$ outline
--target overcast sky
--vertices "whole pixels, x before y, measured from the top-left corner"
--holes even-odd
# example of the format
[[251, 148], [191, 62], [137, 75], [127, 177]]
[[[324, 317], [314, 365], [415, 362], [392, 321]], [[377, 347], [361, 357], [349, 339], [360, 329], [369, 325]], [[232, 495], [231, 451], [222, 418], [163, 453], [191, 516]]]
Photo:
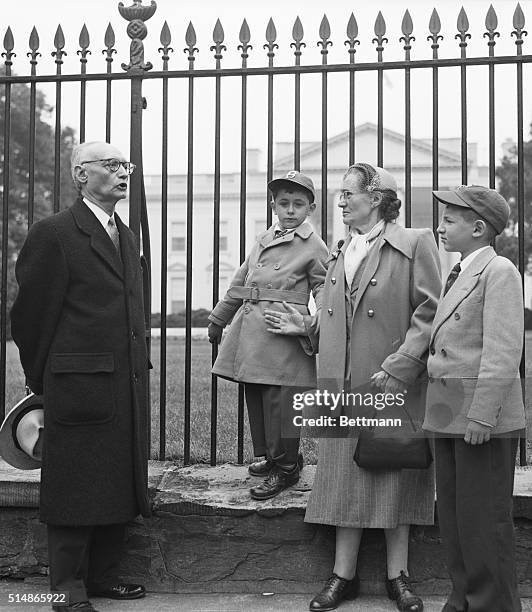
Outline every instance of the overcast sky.
[[[193, 3], [159, 0], [156, 14], [149, 20], [145, 54], [157, 70], [161, 68], [159, 36], [164, 20], [168, 22], [172, 35], [170, 69], [187, 69], [184, 36], [188, 24], [191, 20], [197, 33], [197, 69], [214, 67], [212, 33], [216, 18], [220, 18], [225, 34], [223, 67], [240, 66], [238, 34], [243, 18], [247, 19], [251, 32], [250, 66], [266, 66], [265, 32], [268, 19], [272, 17], [277, 29], [276, 65], [293, 65], [292, 30], [294, 20], [299, 15], [305, 30], [302, 64], [321, 64], [318, 31], [324, 12], [330, 21], [332, 45], [329, 49], [329, 64], [349, 61], [345, 44], [347, 23], [352, 10], [358, 22], [360, 43], [356, 55], [357, 61], [374, 61], [377, 55], [372, 39], [378, 9], [382, 11], [387, 27], [384, 60], [404, 59], [403, 43], [399, 42], [403, 13], [408, 7], [414, 24], [412, 59], [430, 59], [432, 52], [427, 38], [430, 14], [435, 6], [442, 22], [440, 57], [453, 58], [459, 56], [456, 23], [461, 5], [466, 9], [472, 36], [467, 49], [468, 56], [487, 56], [484, 21], [490, 3], [484, 0], [442, 0], [432, 3], [425, 0], [383, 0], [377, 3], [270, 0], [266, 2], [197, 0]], [[35, 24], [40, 36], [42, 57], [39, 61], [39, 75], [56, 71], [51, 54], [55, 30], [60, 22], [66, 37], [64, 73], [79, 72], [78, 37], [83, 24], [87, 25], [91, 40], [88, 72], [104, 72], [103, 37], [109, 21], [115, 30], [117, 52], [113, 65], [115, 71], [121, 71], [120, 64], [129, 60], [129, 40], [125, 32], [126, 23], [119, 14], [116, 0], [20, 1], [2, 3], [2, 27], [11, 25], [15, 39], [14, 72], [27, 74], [30, 62], [26, 56], [29, 33]], [[214, 101], [214, 79], [197, 79], [195, 121], [197, 170], [211, 170], [213, 161]], [[486, 67], [468, 68], [468, 139], [479, 144], [481, 163], [487, 160], [488, 111]], [[222, 149], [224, 170], [238, 169], [240, 122], [240, 78], [222, 79]], [[186, 81], [180, 78], [170, 84], [170, 172], [183, 172], [186, 167]], [[515, 65], [496, 67], [496, 136], [498, 145], [507, 138], [516, 139]], [[147, 172], [159, 173], [161, 140], [161, 82], [152, 80], [143, 86], [149, 107], [145, 114], [145, 163]], [[440, 132], [442, 137], [458, 137], [460, 133], [460, 109], [459, 68], [440, 69]], [[412, 133], [414, 137], [431, 137], [431, 70], [417, 70], [412, 73]], [[266, 149], [266, 78], [249, 77], [248, 146]], [[309, 141], [321, 138], [321, 77], [317, 75], [302, 76], [302, 139]], [[293, 133], [293, 75], [275, 78], [274, 140], [291, 140]], [[329, 103], [328, 134], [332, 136], [348, 129], [348, 74], [329, 75]], [[384, 126], [400, 132], [404, 130], [404, 71], [386, 72], [384, 115]], [[358, 73], [357, 78], [356, 124], [377, 120], [376, 73]], [[113, 142], [128, 151], [129, 103], [128, 83], [113, 85]], [[104, 138], [105, 89], [103, 83], [88, 84], [87, 140]], [[511, 34], [515, 0], [498, 0], [492, 3], [499, 19], [496, 55], [514, 55], [517, 49]], [[62, 122], [79, 129], [79, 84], [65, 84]], [[525, 135], [527, 139], [532, 118], [532, 64], [525, 64]], [[532, 1], [520, 2], [526, 17], [526, 29], [532, 30]], [[42, 86], [51, 105], [55, 103], [53, 86]], [[523, 46], [523, 53], [531, 53], [531, 35]]]

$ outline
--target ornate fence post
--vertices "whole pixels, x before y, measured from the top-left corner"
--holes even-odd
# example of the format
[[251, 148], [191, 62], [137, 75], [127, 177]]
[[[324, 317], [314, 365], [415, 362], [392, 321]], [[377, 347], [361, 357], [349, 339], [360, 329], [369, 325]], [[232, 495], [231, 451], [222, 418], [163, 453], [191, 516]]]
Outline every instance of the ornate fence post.
[[[133, 5], [126, 7], [120, 1], [118, 5], [118, 9], [122, 17], [128, 21], [127, 34], [131, 39], [129, 64], [122, 63], [122, 69], [126, 71], [131, 78], [131, 110], [130, 133], [130, 159], [136, 166], [136, 170], [131, 176], [129, 206], [129, 226], [136, 236], [138, 248], [142, 250], [141, 262], [143, 274], [143, 287], [145, 314], [146, 342], [149, 356], [151, 347], [151, 258], [149, 229], [143, 173], [142, 140], [142, 112], [146, 107], [146, 101], [142, 95], [142, 84], [144, 72], [152, 69], [152, 63], [144, 61], [144, 50], [143, 41], [147, 34], [146, 21], [153, 16], [157, 7], [156, 2], [152, 0], [150, 6], [142, 6], [142, 0], [133, 0]], [[150, 386], [148, 377], [147, 394], [148, 416], [148, 423], [151, 423]], [[149, 436], [150, 446], [151, 451], [151, 436]]]

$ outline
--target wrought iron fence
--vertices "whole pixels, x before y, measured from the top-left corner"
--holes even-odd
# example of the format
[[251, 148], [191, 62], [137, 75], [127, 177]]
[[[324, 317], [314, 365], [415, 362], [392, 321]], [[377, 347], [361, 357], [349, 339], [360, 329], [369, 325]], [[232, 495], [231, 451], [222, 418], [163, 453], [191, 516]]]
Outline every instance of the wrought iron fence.
[[[30, 103], [28, 119], [27, 212], [28, 227], [33, 222], [35, 197], [36, 98], [38, 84], [54, 83], [55, 90], [53, 211], [59, 210], [61, 199], [61, 155], [62, 87], [65, 83], [79, 83], [79, 142], [86, 140], [87, 83], [100, 81], [106, 83], [105, 106], [105, 132], [107, 141], [111, 139], [113, 83], [125, 80], [130, 84], [130, 158], [139, 170], [131, 177], [129, 223], [136, 236], [143, 255], [147, 311], [151, 303], [150, 281], [151, 259], [149, 227], [143, 176], [142, 116], [147, 103], [143, 97], [143, 84], [149, 80], [159, 80], [162, 88], [161, 163], [161, 314], [159, 428], [159, 458], [166, 458], [167, 370], [167, 307], [169, 82], [180, 81], [187, 83], [186, 276], [185, 306], [186, 318], [183, 421], [184, 425], [183, 459], [186, 464], [191, 460], [192, 288], [194, 201], [195, 85], [199, 79], [214, 79], [214, 133], [212, 304], [219, 299], [221, 172], [222, 80], [236, 77], [240, 85], [239, 258], [245, 259], [247, 193], [248, 77], [259, 76], [267, 81], [267, 99], [265, 117], [267, 136], [266, 180], [271, 180], [274, 169], [274, 89], [276, 77], [289, 74], [294, 78], [293, 168], [301, 169], [301, 79], [303, 75], [319, 75], [321, 80], [321, 234], [326, 241], [330, 235], [328, 228], [328, 76], [338, 73], [347, 74], [349, 82], [348, 141], [349, 165], [355, 161], [355, 114], [357, 98], [357, 76], [369, 72], [377, 74], [377, 113], [376, 162], [382, 166], [384, 155], [385, 74], [389, 71], [401, 71], [404, 76], [404, 112], [405, 224], [410, 227], [412, 220], [412, 71], [424, 69], [432, 72], [432, 85], [429, 97], [432, 108], [432, 189], [439, 188], [439, 118], [441, 98], [439, 86], [441, 72], [454, 67], [460, 70], [460, 132], [461, 183], [468, 183], [468, 69], [475, 66], [486, 67], [488, 72], [489, 144], [489, 187], [496, 187], [496, 146], [495, 67], [506, 64], [515, 68], [516, 96], [511, 100], [516, 110], [517, 156], [517, 223], [519, 228], [525, 228], [525, 201], [523, 69], [532, 62], [532, 55], [523, 53], [525, 17], [519, 4], [515, 7], [512, 36], [515, 40], [515, 54], [495, 56], [499, 20], [491, 5], [485, 18], [486, 55], [468, 57], [469, 21], [464, 8], [458, 14], [456, 35], [459, 57], [440, 58], [441, 24], [437, 9], [433, 10], [425, 36], [433, 53], [425, 59], [412, 59], [414, 24], [407, 9], [401, 24], [402, 60], [385, 61], [385, 53], [391, 44], [386, 37], [387, 24], [379, 11], [374, 26], [375, 61], [358, 62], [359, 28], [353, 13], [346, 22], [345, 61], [329, 64], [329, 48], [332, 44], [330, 23], [324, 15], [319, 28], [320, 63], [303, 65], [304, 29], [298, 16], [292, 30], [293, 64], [276, 65], [277, 33], [273, 19], [267, 23], [264, 46], [267, 65], [252, 68], [248, 62], [252, 49], [250, 28], [244, 18], [239, 34], [240, 67], [223, 68], [225, 34], [219, 19], [214, 26], [212, 47], [214, 68], [196, 69], [197, 40], [194, 26], [190, 22], [184, 36], [187, 67], [170, 70], [169, 64], [173, 51], [171, 30], [165, 21], [160, 34], [162, 70], [154, 70], [152, 64], [144, 59], [144, 40], [147, 35], [146, 23], [156, 12], [156, 2], [144, 7], [141, 0], [136, 0], [131, 7], [119, 3], [118, 12], [128, 21], [127, 32], [130, 39], [130, 62], [121, 64], [122, 72], [114, 71], [115, 33], [110, 23], [104, 37], [105, 70], [95, 73], [87, 72], [90, 38], [84, 25], [79, 36], [79, 69], [77, 73], [63, 74], [62, 68], [65, 51], [65, 37], [59, 25], [54, 40], [55, 74], [38, 74], [41, 50], [38, 32], [34, 27], [29, 38], [29, 75], [14, 74], [12, 69], [15, 46], [11, 29], [7, 28], [3, 43], [4, 73], [0, 78], [3, 87], [2, 262], [0, 323], [0, 406], [5, 407], [7, 322], [9, 250], [9, 226], [12, 107], [11, 94], [17, 83], [30, 87]], [[213, 376], [211, 387], [211, 464], [216, 463], [218, 406], [217, 378]], [[240, 388], [238, 397], [237, 460], [242, 463], [244, 444], [243, 392]], [[525, 256], [525, 231], [518, 231], [518, 267], [523, 279], [527, 263]], [[438, 204], [432, 200], [432, 226], [436, 236]], [[265, 185], [264, 199], [268, 224], [272, 221]], [[521, 463], [526, 463], [525, 446], [521, 444]], [[149, 314], [146, 321], [148, 343], [150, 335]], [[212, 347], [212, 359], [216, 359], [217, 347]], [[525, 377], [524, 354], [521, 375]]]

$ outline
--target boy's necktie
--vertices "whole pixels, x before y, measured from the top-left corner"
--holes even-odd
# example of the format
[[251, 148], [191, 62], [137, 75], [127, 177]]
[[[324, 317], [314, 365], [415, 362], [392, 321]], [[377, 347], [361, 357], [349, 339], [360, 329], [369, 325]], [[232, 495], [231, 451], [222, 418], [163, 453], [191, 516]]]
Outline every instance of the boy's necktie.
[[274, 231], [274, 239], [276, 239], [285, 235], [289, 232], [288, 231], [287, 229], [281, 230], [282, 229], [278, 229]]
[[452, 269], [447, 279], [445, 286], [444, 293], [444, 297], [446, 294], [457, 279], [461, 271], [461, 268], [460, 263], [457, 263]]
[[119, 232], [117, 227], [113, 216], [110, 216], [107, 225], [106, 230], [112, 241], [118, 253], [120, 253], [120, 249]]

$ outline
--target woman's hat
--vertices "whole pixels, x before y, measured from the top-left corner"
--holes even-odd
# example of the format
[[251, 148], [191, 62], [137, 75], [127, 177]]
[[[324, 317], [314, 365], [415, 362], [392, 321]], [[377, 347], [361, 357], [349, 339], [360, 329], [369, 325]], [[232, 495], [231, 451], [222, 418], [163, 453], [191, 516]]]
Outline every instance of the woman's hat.
[[39, 469], [41, 465], [42, 441], [44, 426], [43, 397], [32, 393], [18, 402], [5, 418], [0, 428], [0, 454], [7, 463], [19, 469]]

